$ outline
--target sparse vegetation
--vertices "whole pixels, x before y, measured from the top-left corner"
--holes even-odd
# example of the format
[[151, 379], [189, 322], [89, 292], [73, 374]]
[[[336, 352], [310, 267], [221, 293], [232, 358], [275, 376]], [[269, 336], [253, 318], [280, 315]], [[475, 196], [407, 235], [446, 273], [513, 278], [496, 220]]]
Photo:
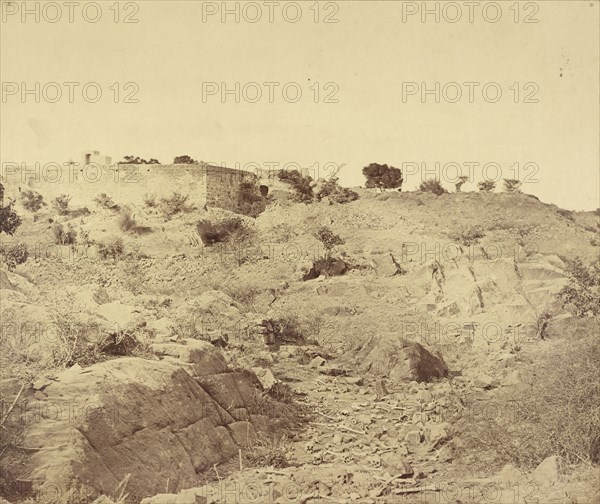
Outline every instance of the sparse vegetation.
[[104, 260], [111, 259], [115, 262], [122, 259], [124, 255], [125, 250], [125, 246], [123, 240], [117, 237], [113, 237], [115, 238], [110, 238], [101, 242], [97, 243], [97, 249], [99, 257]]
[[120, 214], [118, 218], [118, 224], [119, 228], [122, 232], [136, 234], [142, 234], [150, 232], [152, 229], [146, 226], [142, 226], [138, 225], [137, 221], [129, 210], [123, 210]]
[[103, 209], [115, 211], [119, 211], [120, 207], [112, 199], [112, 198], [105, 193], [101, 193], [93, 200], [99, 207]]
[[358, 193], [348, 188], [342, 187], [339, 185], [337, 177], [331, 177], [323, 183], [316, 195], [316, 199], [319, 201], [326, 197], [335, 202], [342, 204], [357, 200], [359, 197]]
[[233, 217], [214, 222], [207, 219], [200, 220], [197, 224], [197, 231], [200, 236], [203, 243], [206, 247], [217, 243], [227, 243], [236, 240], [242, 239], [248, 235], [250, 231], [248, 227], [240, 217]]
[[51, 203], [54, 210], [60, 215], [67, 215], [69, 212], [69, 203], [72, 198], [65, 194], [63, 194], [53, 199]]
[[0, 258], [7, 266], [12, 271], [18, 265], [25, 263], [29, 255], [29, 252], [26, 244], [22, 242], [17, 243], [0, 243]]
[[511, 463], [526, 468], [533, 468], [548, 456], [559, 455], [569, 463], [584, 463], [598, 464], [600, 460], [600, 418], [597, 413], [600, 402], [600, 384], [594, 371], [600, 359], [600, 347], [596, 336], [592, 336], [576, 342], [565, 341], [562, 349], [536, 359], [535, 366], [537, 379], [531, 385], [519, 387], [515, 393], [501, 391], [493, 401], [495, 414], [481, 414], [482, 410], [473, 405], [478, 414], [471, 414], [461, 426], [464, 430], [461, 436], [465, 442], [464, 450], [487, 451], [497, 464]]
[[74, 300], [72, 295], [67, 294], [67, 304], [55, 306], [52, 312], [55, 345], [52, 349], [52, 356], [54, 367], [69, 367], [75, 364], [83, 366], [92, 364], [109, 358], [113, 356], [138, 355], [147, 352], [147, 338], [140, 332], [135, 333], [127, 331], [108, 331], [96, 322], [91, 321], [83, 321], [77, 318], [73, 309]]
[[313, 180], [309, 175], [304, 176], [298, 170], [282, 170], [278, 172], [278, 177], [280, 181], [290, 184], [294, 192], [293, 197], [294, 201], [307, 203], [311, 203], [314, 199], [314, 194], [313, 190], [314, 184]]
[[176, 215], [182, 213], [186, 213], [193, 210], [193, 206], [188, 204], [189, 195], [185, 195], [175, 190], [170, 196], [161, 198], [158, 206], [159, 210], [166, 219], [170, 219]]
[[480, 181], [477, 185], [479, 191], [482, 192], [493, 192], [496, 186], [496, 185], [495, 181], [489, 180], [483, 180], [485, 181]]
[[419, 190], [424, 192], [428, 192], [439, 196], [448, 192], [441, 184], [439, 180], [435, 179], [429, 179], [422, 182], [419, 186]]
[[505, 191], [509, 193], [521, 193], [520, 188], [522, 184], [518, 179], [503, 179], [504, 187]]
[[149, 208], [156, 208], [158, 205], [158, 203], [156, 194], [146, 194], [144, 198], [144, 205]]
[[481, 239], [485, 237], [485, 234], [480, 226], [470, 226], [472, 227], [461, 228], [457, 231], [450, 234], [450, 238], [455, 242], [468, 247], [472, 245], [478, 244]]
[[72, 225], [69, 223], [66, 230], [61, 223], [55, 223], [52, 229], [54, 237], [55, 244], [60, 245], [72, 245], [76, 243], [77, 239], [77, 232]]
[[256, 217], [265, 210], [268, 200], [268, 199], [262, 196], [256, 180], [254, 177], [247, 177], [241, 181], [237, 193], [237, 200], [235, 204], [235, 211], [242, 214], [253, 217]]
[[302, 332], [298, 318], [292, 315], [287, 315], [283, 317], [264, 319], [260, 324], [265, 344], [274, 346], [290, 344], [300, 345], [305, 343], [305, 338]]
[[323, 247], [325, 252], [324, 256], [327, 260], [330, 258], [333, 251], [336, 247], [345, 243], [345, 242], [340, 236], [333, 233], [332, 230], [326, 227], [320, 227], [315, 234], [315, 237], [319, 240]]
[[557, 209], [557, 214], [566, 219], [572, 222], [575, 220], [574, 213], [571, 211], [563, 209]]
[[21, 202], [24, 208], [29, 211], [33, 213], [37, 212], [44, 206], [47, 204], [43, 201], [43, 196], [35, 191], [29, 190], [25, 190], [21, 192]]

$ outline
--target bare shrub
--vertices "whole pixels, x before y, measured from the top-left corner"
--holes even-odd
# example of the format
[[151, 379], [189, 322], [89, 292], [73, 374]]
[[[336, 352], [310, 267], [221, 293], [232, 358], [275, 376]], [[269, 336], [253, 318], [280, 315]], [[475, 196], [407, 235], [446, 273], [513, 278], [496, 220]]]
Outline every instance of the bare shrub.
[[196, 226], [197, 231], [204, 245], [212, 245], [218, 243], [225, 243], [234, 241], [238, 241], [246, 236], [250, 233], [249, 227], [245, 223], [241, 217], [231, 217], [216, 222], [206, 219], [199, 220]]
[[439, 196], [448, 192], [441, 184], [439, 180], [433, 179], [429, 179], [422, 182], [419, 186], [419, 190], [424, 192], [428, 192]]
[[[493, 402], [493, 410], [498, 415], [484, 414], [468, 414], [459, 424], [466, 450], [484, 451], [493, 462], [499, 465], [510, 463], [529, 468], [534, 467], [550, 455], [560, 455], [569, 463], [587, 462], [597, 464], [600, 460], [600, 418], [597, 411], [600, 400], [600, 385], [597, 378], [597, 364], [600, 360], [600, 347], [596, 337], [587, 337], [574, 345], [572, 341], [566, 342], [550, 356], [539, 358], [535, 365], [537, 379], [529, 386], [522, 386], [512, 393], [500, 391]], [[482, 412], [481, 406], [467, 405], [467, 410]]]
[[77, 241], [77, 232], [69, 222], [66, 231], [62, 224], [56, 223], [52, 229], [54, 237], [55, 243], [59, 245], [74, 245]]
[[339, 185], [337, 177], [332, 177], [325, 181], [319, 190], [316, 195], [317, 200], [320, 201], [327, 196], [331, 200], [341, 204], [351, 202], [357, 200], [359, 197], [358, 193], [348, 188], [343, 187]]
[[261, 328], [261, 332], [267, 345], [304, 344], [306, 340], [297, 317], [293, 315], [286, 315], [278, 318], [271, 318], [265, 319], [259, 324]]
[[485, 234], [480, 226], [474, 226], [469, 227], [465, 228], [462, 228], [448, 236], [455, 242], [467, 247], [479, 243], [480, 239], [484, 238]]
[[495, 188], [496, 184], [494, 181], [490, 180], [483, 180], [485, 181], [480, 181], [477, 185], [478, 188], [480, 192], [492, 192]]
[[298, 170], [281, 170], [278, 174], [278, 178], [279, 180], [288, 184], [293, 188], [293, 200], [298, 202], [311, 203], [314, 199], [313, 187], [314, 183], [311, 177], [307, 175], [305, 176], [301, 174]]
[[114, 237], [97, 243], [97, 249], [99, 257], [104, 260], [109, 259], [113, 259], [115, 262], [123, 258], [125, 249], [124, 243], [122, 239], [117, 237]]
[[72, 198], [66, 194], [62, 194], [52, 200], [51, 204], [55, 211], [60, 215], [67, 215], [69, 212], [69, 203]]
[[189, 195], [185, 195], [175, 190], [169, 197], [161, 198], [158, 207], [159, 210], [166, 219], [170, 219], [174, 216], [181, 213], [186, 213], [192, 211], [194, 207], [187, 203]]
[[95, 199], [94, 197], [94, 202], [101, 208], [108, 210], [117, 211], [120, 209], [119, 205], [114, 202], [110, 196], [105, 193], [100, 193]]
[[144, 205], [149, 208], [156, 208], [158, 205], [157, 198], [156, 194], [146, 194], [144, 198]]

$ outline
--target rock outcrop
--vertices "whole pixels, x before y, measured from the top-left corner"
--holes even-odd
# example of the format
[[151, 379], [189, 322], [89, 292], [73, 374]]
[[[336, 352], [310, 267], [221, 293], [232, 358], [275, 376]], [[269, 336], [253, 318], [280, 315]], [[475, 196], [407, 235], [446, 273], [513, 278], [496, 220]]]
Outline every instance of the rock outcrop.
[[238, 449], [253, 439], [257, 431], [266, 427], [266, 418], [251, 414], [255, 395], [251, 384], [242, 374], [229, 370], [221, 353], [206, 341], [186, 340], [182, 343], [155, 344], [152, 349], [162, 359], [150, 360], [134, 357], [127, 357], [95, 364], [85, 369], [75, 366], [58, 375], [55, 381], [41, 390], [34, 393], [21, 413], [26, 421], [24, 443], [31, 453], [23, 462], [24, 474], [21, 479], [30, 480], [34, 489], [42, 493], [56, 491], [60, 503], [67, 502], [73, 492], [86, 492], [95, 497], [102, 494], [112, 495], [120, 482], [130, 473], [127, 489], [133, 502], [165, 490], [178, 491], [198, 482], [198, 476], [204, 471], [227, 461], [238, 454]]

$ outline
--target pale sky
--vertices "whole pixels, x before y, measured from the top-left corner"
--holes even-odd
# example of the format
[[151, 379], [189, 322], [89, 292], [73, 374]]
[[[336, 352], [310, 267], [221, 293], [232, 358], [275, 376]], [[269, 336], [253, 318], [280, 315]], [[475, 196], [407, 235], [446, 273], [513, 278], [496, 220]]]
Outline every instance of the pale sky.
[[[283, 19], [283, 5], [290, 20], [299, 14], [291, 1], [273, 7], [273, 23], [269, 22], [269, 6], [263, 2], [226, 2], [229, 8], [240, 12], [239, 24], [231, 14], [222, 22], [220, 12], [202, 19], [212, 9], [220, 10], [222, 2], [145, 0], [119, 4], [119, 23], [115, 23], [114, 1], [100, 2], [102, 17], [97, 23], [86, 22], [81, 12], [87, 1], [74, 8], [73, 23], [69, 22], [69, 8], [62, 1], [59, 21], [49, 22], [58, 12], [41, 2], [39, 23], [32, 13], [22, 20], [23, 4], [34, 11], [36, 2], [3, 3], [1, 30], [1, 161], [22, 163], [77, 160], [84, 149], [94, 149], [117, 160], [128, 154], [169, 163], [179, 154], [232, 167], [252, 163], [297, 163], [304, 168], [334, 162], [343, 166], [339, 174], [343, 185], [363, 185], [362, 167], [375, 161], [401, 167], [408, 162], [425, 163], [432, 173], [406, 175], [405, 190], [413, 190], [424, 176], [435, 175], [435, 163], [499, 163], [502, 177], [515, 178], [514, 163], [520, 163], [520, 179], [530, 176], [523, 190], [564, 208], [587, 211], [600, 206], [599, 55], [599, 0], [520, 2], [518, 23], [514, 23], [515, 1], [499, 2], [501, 17], [497, 23], [487, 22], [478, 6], [470, 24], [468, 2], [455, 2], [463, 16], [456, 24], [445, 20], [456, 15], [444, 2], [425, 2], [429, 9], [440, 8], [440, 23], [430, 14], [423, 23], [419, 13], [402, 18], [423, 2], [299, 2], [301, 18], [294, 24]], [[403, 83], [434, 84], [459, 83], [464, 96], [456, 103], [436, 102], [431, 94], [423, 104], [419, 94], [403, 98]], [[235, 84], [260, 83], [263, 96], [257, 103], [235, 102], [232, 94], [222, 103], [220, 93], [203, 98], [203, 82], [234, 89]], [[33, 90], [37, 81], [42, 89], [49, 82], [61, 83], [62, 97], [57, 103], [35, 102], [35, 94], [21, 97], [21, 82]], [[98, 103], [86, 103], [80, 90], [88, 81], [97, 83], [103, 93]], [[491, 82], [503, 92], [498, 103], [488, 103], [481, 94], [483, 85]], [[299, 86], [303, 94], [297, 103], [287, 103], [281, 90], [287, 82], [290, 100]], [[123, 88], [128, 81], [137, 83], [136, 103], [122, 103], [134, 87]], [[466, 82], [474, 82], [474, 102], [470, 104]], [[75, 82], [73, 103], [69, 103], [69, 88], [63, 82]], [[119, 103], [114, 103], [113, 83], [120, 83]], [[273, 104], [265, 82], [275, 82]], [[534, 90], [538, 103], [522, 103]], [[523, 171], [525, 163], [535, 163], [540, 170]], [[256, 5], [263, 16], [256, 24], [247, 21], [257, 15]], [[254, 99], [256, 89], [246, 86], [248, 99]], [[323, 103], [333, 91], [338, 103]], [[55, 88], [46, 86], [47, 97], [54, 99]], [[122, 23], [128, 13], [139, 23]], [[97, 14], [92, 6], [86, 12], [89, 20]], [[474, 169], [475, 181], [482, 179], [481, 169]], [[492, 19], [498, 14], [490, 7], [487, 16]], [[338, 23], [322, 23], [327, 15]], [[527, 15], [538, 23], [523, 23]], [[318, 6], [320, 23], [313, 20]], [[447, 88], [451, 100], [456, 88]], [[316, 104], [314, 90], [320, 90]], [[514, 102], [517, 87], [519, 104]]]

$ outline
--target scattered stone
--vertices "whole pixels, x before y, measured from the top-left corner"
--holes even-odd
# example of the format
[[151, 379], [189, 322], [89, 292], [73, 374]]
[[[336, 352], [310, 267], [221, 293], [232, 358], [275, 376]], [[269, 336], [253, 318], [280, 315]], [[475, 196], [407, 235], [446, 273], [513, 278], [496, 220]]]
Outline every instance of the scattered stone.
[[484, 374], [480, 374], [473, 379], [474, 386], [485, 390], [488, 390], [494, 387], [494, 383], [495, 383], [494, 379], [488, 375]]
[[533, 479], [537, 484], [550, 486], [559, 481], [563, 473], [563, 462], [560, 456], [550, 456], [540, 463], [533, 472]]
[[320, 356], [316, 356], [310, 361], [309, 366], [312, 368], [318, 368], [322, 366], [326, 363], [326, 360]]
[[504, 485], [511, 486], [516, 485], [520, 483], [524, 480], [524, 475], [516, 467], [511, 464], [506, 464], [503, 468], [494, 479], [499, 483]]
[[380, 379], [376, 381], [376, 397], [378, 401], [384, 397], [389, 395], [389, 390], [388, 392], [384, 379]]
[[409, 443], [414, 444], [419, 444], [422, 440], [422, 433], [418, 430], [409, 430], [406, 434], [404, 440]]
[[269, 369], [257, 367], [253, 367], [252, 370], [256, 375], [264, 391], [268, 391], [272, 389], [276, 385], [279, 383], [277, 379], [274, 376], [271, 370]]

